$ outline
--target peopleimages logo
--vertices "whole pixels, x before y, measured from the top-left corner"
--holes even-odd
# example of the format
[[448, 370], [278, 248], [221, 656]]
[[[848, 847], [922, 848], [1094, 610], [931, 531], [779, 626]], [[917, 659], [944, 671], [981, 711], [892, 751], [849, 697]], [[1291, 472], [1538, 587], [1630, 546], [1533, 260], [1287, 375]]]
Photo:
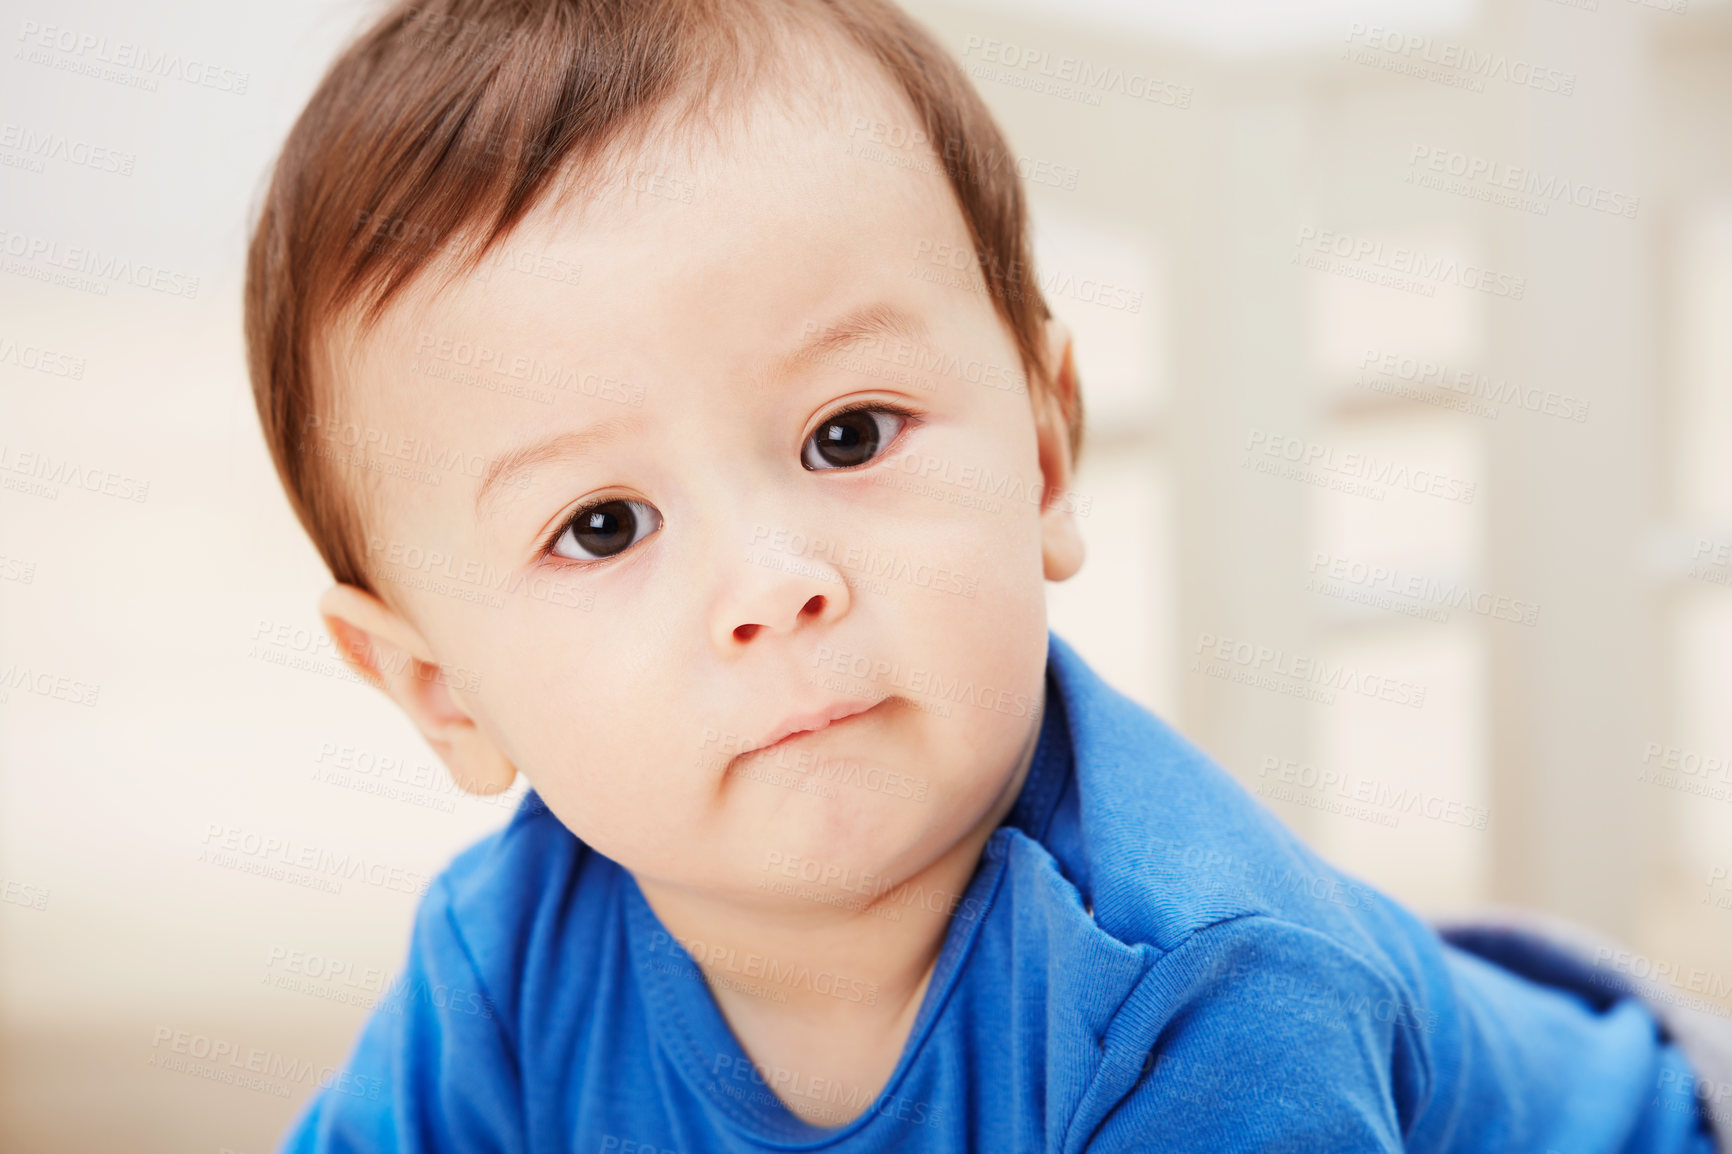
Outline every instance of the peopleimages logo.
[[[754, 528], [750, 543], [779, 553], [802, 558], [821, 559], [825, 563], [867, 579], [902, 581], [917, 587], [973, 598], [978, 590], [978, 577], [894, 553], [884, 553], [867, 546], [846, 543], [759, 523]], [[813, 575], [823, 574], [820, 567]]]
[[425, 893], [431, 880], [426, 873], [310, 844], [233, 825], [207, 822], [198, 860], [224, 868], [259, 875], [333, 893], [340, 892], [343, 881], [351, 881], [395, 892], [417, 895]]
[[1406, 572], [1398, 567], [1334, 555], [1324, 551], [1314, 551], [1306, 588], [1315, 592], [1431, 618], [1431, 613], [1409, 611], [1427, 609], [1441, 613], [1439, 620], [1447, 621], [1449, 610], [1463, 607], [1480, 616], [1531, 626], [1537, 624], [1538, 604], [1474, 587], [1469, 582]]
[[1191, 671], [1332, 705], [1337, 690], [1413, 708], [1423, 708], [1428, 691], [1427, 687], [1396, 678], [1365, 671], [1345, 661], [1334, 662], [1322, 657], [1294, 654], [1283, 649], [1203, 632], [1198, 635], [1191, 661]]
[[[1098, 64], [1070, 55], [1055, 55], [1047, 50], [972, 34], [966, 36], [962, 57], [1012, 71], [1007, 74], [983, 70], [977, 64], [971, 67], [971, 75], [1099, 106], [1103, 93], [1181, 109], [1189, 109], [1194, 91], [1187, 85], [1176, 83], [1139, 70]], [[1017, 84], [1013, 78], [1026, 78]]]
[[[1559, 202], [1633, 220], [1639, 211], [1640, 198], [1588, 182], [1575, 181], [1528, 166], [1513, 166], [1504, 162], [1443, 147], [1416, 144], [1410, 149], [1408, 182], [1547, 215], [1551, 204]], [[1459, 187], [1440, 181], [1442, 177], [1457, 178]]]
[[55, 160], [79, 167], [126, 176], [132, 175], [137, 159], [135, 154], [50, 131], [42, 131], [8, 121], [0, 125], [0, 149], [17, 154], [30, 160], [34, 171], [42, 171], [42, 161]]
[[7, 704], [13, 692], [22, 692], [87, 707], [96, 707], [102, 686], [66, 675], [34, 668], [26, 664], [12, 662], [0, 667], [0, 704]]
[[983, 684], [977, 685], [972, 679], [915, 666], [904, 667], [899, 661], [875, 660], [866, 654], [820, 646], [814, 652], [811, 663], [820, 672], [829, 672], [942, 702], [968, 705], [1017, 717], [1029, 716], [1039, 710], [1039, 700], [1029, 693]]
[[[1496, 418], [1499, 411], [1488, 406], [1504, 406], [1577, 423], [1586, 422], [1590, 409], [1590, 401], [1552, 390], [1531, 388], [1469, 368], [1456, 368], [1440, 362], [1368, 347], [1361, 358], [1359, 385], [1370, 390], [1424, 400], [1430, 395], [1428, 391], [1456, 394], [1479, 415]], [[1475, 404], [1480, 401], [1488, 402], [1485, 407]]]
[[1732, 755], [1707, 753], [1659, 741], [1650, 741], [1645, 744], [1636, 778], [1640, 782], [1717, 801], [1732, 801]]
[[382, 561], [390, 567], [382, 576], [389, 581], [499, 608], [504, 606], [503, 596], [520, 596], [555, 605], [589, 611], [594, 607], [594, 591], [572, 582], [554, 580], [540, 574], [499, 568], [488, 562], [463, 558], [449, 552], [369, 535], [366, 548], [368, 560]]
[[[1313, 765], [1265, 754], [1260, 763], [1258, 796], [1274, 796], [1300, 805], [1359, 818], [1392, 828], [1398, 826], [1400, 817], [1410, 815], [1477, 830], [1486, 830], [1490, 811], [1408, 785], [1397, 786], [1332, 769], [1320, 770]], [[1284, 791], [1274, 789], [1279, 786], [1294, 787]]]
[[[1430, 469], [1416, 468], [1361, 452], [1339, 452], [1333, 447], [1302, 438], [1254, 428], [1248, 433], [1243, 466], [1381, 500], [1386, 489], [1404, 490], [1461, 504], [1472, 504], [1476, 494], [1476, 483]], [[1292, 467], [1283, 473], [1282, 465]]]
[[1609, 946], [1596, 946], [1593, 964], [1599, 968], [1608, 968], [1618, 974], [1714, 999], [1722, 999], [1732, 996], [1732, 981], [1720, 974], [1697, 967], [1685, 969], [1675, 962]]
[[719, 943], [708, 943], [696, 938], [680, 938], [657, 930], [651, 937], [649, 949], [652, 954], [665, 949], [681, 960], [692, 962], [708, 973], [742, 976], [763, 984], [768, 990], [784, 994], [789, 990], [804, 990], [843, 1001], [876, 1006], [879, 984], [828, 969], [814, 970], [804, 964], [784, 963], [772, 956], [751, 952], [741, 953], [736, 947]]
[[[1522, 300], [1525, 293], [1525, 278], [1400, 245], [1387, 245], [1381, 240], [1306, 225], [1300, 228], [1295, 239], [1294, 262], [1325, 271], [1332, 271], [1376, 282], [1379, 274], [1390, 279], [1391, 287], [1428, 290], [1422, 295], [1431, 295], [1436, 283], [1445, 283], [1507, 299]], [[1338, 266], [1330, 263], [1332, 259], [1343, 263]]]
[[106, 296], [108, 283], [122, 283], [171, 296], [196, 299], [200, 284], [199, 277], [159, 265], [135, 261], [114, 253], [105, 253], [93, 247], [65, 245], [51, 238], [0, 228], [0, 252], [8, 259], [4, 271]]
[[148, 47], [71, 28], [23, 19], [17, 39], [23, 45], [16, 58], [102, 79], [122, 80], [147, 91], [156, 92], [158, 79], [177, 79], [194, 86], [243, 96], [247, 91], [251, 74], [167, 51], [154, 51]]
[[0, 442], [0, 478], [7, 488], [19, 488], [7, 474], [30, 478], [34, 484], [26, 483], [33, 494], [57, 500], [61, 486], [141, 503], [148, 499], [150, 483], [102, 468], [88, 466], [44, 452], [24, 451]]
[[501, 349], [423, 331], [417, 335], [415, 350], [418, 362], [431, 362], [472, 370], [480, 380], [486, 380], [489, 375], [523, 383], [526, 387], [552, 389], [634, 407], [642, 407], [645, 395], [644, 386], [595, 372], [561, 367], [545, 362], [530, 354]]
[[1495, 80], [1567, 97], [1574, 94], [1577, 77], [1575, 73], [1544, 66], [1500, 51], [1486, 50], [1421, 34], [1409, 33], [1362, 22], [1350, 23], [1346, 43], [1367, 50], [1365, 55], [1351, 57], [1357, 62], [1399, 72], [1407, 71], [1426, 79], [1448, 77], [1475, 91], [1483, 91], [1486, 80]]
[[8, 364], [23, 369], [74, 380], [82, 380], [87, 363], [83, 357], [0, 336], [0, 365]]

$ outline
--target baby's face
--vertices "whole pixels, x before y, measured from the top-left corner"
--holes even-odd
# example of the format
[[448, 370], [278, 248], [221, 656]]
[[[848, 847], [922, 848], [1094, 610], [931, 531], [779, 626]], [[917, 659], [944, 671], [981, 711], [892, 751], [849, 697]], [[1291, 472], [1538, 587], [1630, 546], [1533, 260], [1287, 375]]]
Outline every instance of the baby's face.
[[1039, 431], [1013, 342], [983, 291], [961, 212], [930, 151], [867, 146], [877, 125], [907, 126], [910, 116], [862, 95], [841, 100], [829, 126], [792, 122], [765, 103], [725, 148], [682, 149], [625, 164], [626, 175], [578, 212], [543, 206], [504, 242], [503, 259], [441, 293], [420, 282], [353, 353], [341, 390], [345, 419], [390, 443], [506, 464], [493, 480], [378, 458], [343, 475], [370, 487], [368, 568], [443, 673], [452, 700], [577, 836], [641, 876], [756, 902], [790, 901], [763, 887], [794, 860], [809, 883], [842, 869], [891, 881], [925, 867], [991, 810], [1036, 734], [1047, 645], [1042, 559], [1072, 527], [1067, 513], [1042, 506], [1044, 486], [1066, 482], [1062, 426]]

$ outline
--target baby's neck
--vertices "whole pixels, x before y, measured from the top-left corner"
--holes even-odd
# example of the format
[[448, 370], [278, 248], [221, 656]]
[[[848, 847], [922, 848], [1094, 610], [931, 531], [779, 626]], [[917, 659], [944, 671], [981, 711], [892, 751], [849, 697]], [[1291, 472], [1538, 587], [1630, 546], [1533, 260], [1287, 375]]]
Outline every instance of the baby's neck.
[[[706, 895], [638, 878], [643, 895], [674, 939], [710, 944], [695, 961], [706, 974], [712, 995], [742, 1048], [791, 1111], [816, 1126], [841, 1126], [871, 1106], [896, 1068], [922, 1004], [956, 909], [974, 874], [987, 841], [1013, 807], [1029, 772], [1039, 728], [1037, 724], [1006, 787], [983, 818], [943, 854], [865, 907], [848, 910], [813, 903], [795, 911], [717, 901]], [[764, 979], [771, 963], [778, 974], [809, 972], [815, 980], [774, 986]], [[928, 900], [901, 902], [898, 896], [918, 893]], [[740, 960], [756, 957], [756, 965], [746, 968]]]

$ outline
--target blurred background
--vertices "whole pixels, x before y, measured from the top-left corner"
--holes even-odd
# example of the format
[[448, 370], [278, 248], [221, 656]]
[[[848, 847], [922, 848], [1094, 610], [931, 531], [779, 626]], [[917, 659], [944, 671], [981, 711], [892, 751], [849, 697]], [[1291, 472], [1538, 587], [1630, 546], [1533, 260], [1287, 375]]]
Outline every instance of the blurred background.
[[[1678, 997], [1732, 1013], [1732, 5], [1704, 0], [978, 0], [907, 0], [967, 67], [1013, 143], [1032, 198], [1043, 288], [1076, 334], [1090, 417], [1081, 475], [1090, 563], [1051, 595], [1053, 626], [1113, 681], [1201, 743], [1327, 857], [1433, 916], [1507, 902], [1555, 912], [1617, 937], [1678, 975]], [[349, 1045], [404, 952], [415, 895], [390, 879], [424, 877], [505, 818], [510, 804], [462, 797], [401, 715], [344, 671], [314, 612], [327, 576], [279, 493], [243, 376], [239, 295], [246, 226], [268, 164], [323, 68], [372, 6], [294, 0], [268, 5], [5, 0], [0, 110], [0, 1144], [6, 1151], [265, 1152]], [[161, 1066], [166, 1040], [180, 1034], [253, 1065], [253, 1075], [224, 1082]], [[301, 855], [366, 863], [346, 881], [268, 866]]]

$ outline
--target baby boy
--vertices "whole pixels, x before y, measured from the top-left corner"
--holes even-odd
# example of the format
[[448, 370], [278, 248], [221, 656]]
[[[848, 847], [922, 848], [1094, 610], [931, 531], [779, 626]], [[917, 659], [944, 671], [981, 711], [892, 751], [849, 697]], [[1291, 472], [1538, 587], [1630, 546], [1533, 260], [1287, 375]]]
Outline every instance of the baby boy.
[[1550, 989], [1449, 945], [1388, 899], [1335, 873], [1166, 725], [1105, 685], [1046, 627], [1043, 581], [1069, 578], [1084, 558], [1071, 485], [1082, 415], [1069, 335], [1040, 300], [1013, 156], [956, 62], [888, 0], [439, 0], [392, 9], [339, 58], [294, 127], [274, 174], [249, 253], [245, 321], [257, 410], [288, 498], [337, 580], [319, 610], [349, 661], [402, 709], [466, 790], [496, 794], [522, 773], [534, 787], [505, 828], [458, 856], [421, 902], [399, 997], [375, 1011], [342, 1077], [314, 1099], [287, 1142], [289, 1151], [1215, 1151], [1711, 1151], [1688, 1063], [1639, 1003]]

